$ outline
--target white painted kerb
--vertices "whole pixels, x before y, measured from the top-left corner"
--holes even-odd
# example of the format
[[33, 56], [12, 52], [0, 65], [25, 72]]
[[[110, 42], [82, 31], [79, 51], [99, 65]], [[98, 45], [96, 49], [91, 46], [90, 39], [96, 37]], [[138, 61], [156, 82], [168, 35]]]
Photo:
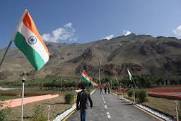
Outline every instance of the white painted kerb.
[[74, 105], [69, 109], [64, 112], [56, 117], [53, 121], [61, 121], [72, 112], [76, 109], [76, 104], [72, 104]]

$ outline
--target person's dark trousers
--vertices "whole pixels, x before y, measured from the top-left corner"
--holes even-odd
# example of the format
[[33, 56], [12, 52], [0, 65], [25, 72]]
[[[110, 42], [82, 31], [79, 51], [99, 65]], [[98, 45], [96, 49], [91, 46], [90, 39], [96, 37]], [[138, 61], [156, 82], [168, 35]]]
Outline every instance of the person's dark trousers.
[[86, 121], [86, 110], [80, 110], [80, 115], [81, 121]]

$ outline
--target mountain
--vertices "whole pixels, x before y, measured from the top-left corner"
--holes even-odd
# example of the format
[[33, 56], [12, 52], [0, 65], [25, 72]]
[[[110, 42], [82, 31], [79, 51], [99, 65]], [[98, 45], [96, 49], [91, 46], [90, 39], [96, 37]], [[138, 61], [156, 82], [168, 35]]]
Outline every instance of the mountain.
[[[88, 43], [80, 44], [68, 44], [50, 43], [46, 43], [49, 49], [50, 53], [50, 60], [44, 68], [40, 72], [35, 72], [31, 65], [27, 62], [25, 58], [20, 51], [15, 48], [12, 48], [9, 50], [0, 72], [0, 80], [16, 80], [20, 79], [20, 75], [24, 71], [28, 73], [29, 79], [38, 78], [42, 78], [48, 75], [61, 75], [68, 78], [79, 78], [80, 72], [84, 69], [88, 70], [89, 73], [96, 78], [98, 77], [99, 60], [101, 64], [101, 73], [102, 77], [109, 76], [113, 77], [116, 75], [121, 78], [127, 75], [126, 69], [129, 68], [132, 73], [140, 75], [143, 74], [147, 74], [164, 78], [165, 79], [181, 79], [181, 40], [173, 37], [162, 37], [164, 36], [157, 37], [153, 37], [149, 35], [136, 35], [132, 33], [127, 36], [119, 36], [115, 38], [108, 40], [105, 39]], [[0, 49], [0, 56], [1, 58], [5, 49]]]

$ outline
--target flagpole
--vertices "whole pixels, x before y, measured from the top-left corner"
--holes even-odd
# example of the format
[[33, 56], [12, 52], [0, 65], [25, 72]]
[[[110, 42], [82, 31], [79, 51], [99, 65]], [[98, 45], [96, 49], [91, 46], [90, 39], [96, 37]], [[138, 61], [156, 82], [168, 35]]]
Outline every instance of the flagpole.
[[22, 95], [21, 108], [21, 121], [23, 121], [24, 111], [24, 103], [23, 105], [24, 101], [24, 89], [25, 79], [24, 75], [25, 76], [23, 72], [22, 77], [23, 75], [22, 84]]
[[61, 87], [61, 94], [63, 92], [62, 83], [62, 77], [60, 75]]
[[132, 85], [133, 90], [134, 100], [133, 104], [137, 103], [136, 102], [136, 91], [135, 93], [136, 84], [132, 78], [131, 71], [130, 73], [129, 69], [127, 69], [129, 76], [130, 81], [133, 82], [133, 87]]
[[99, 84], [101, 87], [101, 84], [100, 77], [101, 79], [100, 74], [100, 70], [101, 62], [99, 58], [98, 57], [99, 65]]
[[179, 121], [179, 110], [178, 112], [179, 106], [179, 101], [176, 100], [175, 102], [176, 104], [176, 121]]
[[136, 101], [136, 92], [135, 91], [136, 85], [133, 79], [129, 79], [133, 82], [133, 90], [134, 98], [134, 102], [133, 102], [135, 105]]
[[13, 41], [11, 40], [8, 45], [6, 49], [4, 54], [0, 63], [0, 69], [3, 63], [7, 53]]
[[134, 99], [134, 103], [133, 101], [134, 105], [136, 103], [136, 99], [135, 88], [133, 87]]
[[50, 121], [50, 105], [48, 105], [48, 121]]

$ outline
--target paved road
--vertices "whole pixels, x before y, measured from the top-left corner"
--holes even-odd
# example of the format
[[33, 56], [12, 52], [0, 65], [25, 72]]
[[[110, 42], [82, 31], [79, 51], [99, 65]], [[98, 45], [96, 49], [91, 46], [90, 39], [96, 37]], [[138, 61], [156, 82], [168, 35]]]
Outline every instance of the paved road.
[[[106, 94], [100, 95], [98, 91], [96, 91], [92, 97], [94, 104], [94, 105], [93, 109], [88, 109], [87, 112], [87, 121], [159, 121], [157, 120], [145, 113], [136, 108], [132, 105], [124, 101], [122, 101], [116, 96], [110, 94]], [[78, 111], [74, 113], [67, 121], [80, 121], [79, 111], [78, 113]]]

